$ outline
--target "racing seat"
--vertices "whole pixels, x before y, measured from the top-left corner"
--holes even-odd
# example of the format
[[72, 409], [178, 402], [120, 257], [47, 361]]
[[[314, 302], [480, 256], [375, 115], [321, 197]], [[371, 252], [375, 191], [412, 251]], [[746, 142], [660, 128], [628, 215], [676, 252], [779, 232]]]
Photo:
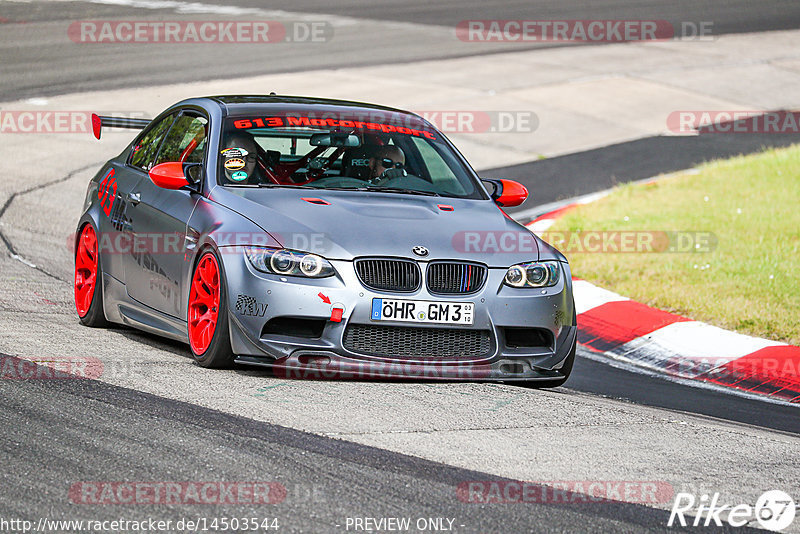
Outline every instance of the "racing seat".
[[342, 171], [341, 175], [366, 181], [370, 179], [370, 161], [378, 147], [373, 145], [364, 145], [360, 147], [347, 149], [342, 158]]

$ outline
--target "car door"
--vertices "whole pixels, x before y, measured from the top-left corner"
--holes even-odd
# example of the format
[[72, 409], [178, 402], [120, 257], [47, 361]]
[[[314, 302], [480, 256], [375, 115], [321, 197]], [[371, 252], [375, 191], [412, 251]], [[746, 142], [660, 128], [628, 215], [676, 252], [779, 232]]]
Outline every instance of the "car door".
[[181, 297], [180, 285], [185, 267], [185, 237], [187, 222], [199, 198], [197, 194], [187, 189], [171, 190], [158, 187], [150, 179], [146, 171], [156, 165], [167, 162], [203, 163], [205, 159], [208, 120], [200, 111], [184, 110], [179, 113], [159, 147], [157, 154], [148, 167], [140, 167], [141, 177], [128, 196], [130, 206], [128, 212], [133, 238], [132, 252], [126, 265], [125, 278], [128, 293], [130, 297], [154, 309], [177, 318], [185, 318], [186, 304]]
[[112, 161], [103, 174], [98, 184], [98, 195], [100, 210], [99, 224], [103, 272], [121, 281], [125, 280], [126, 264], [129, 260], [133, 240], [129, 216], [129, 194], [142, 178], [141, 169], [152, 164], [162, 140], [178, 114], [173, 113], [153, 121], [139, 136], [128, 154], [119, 161]]

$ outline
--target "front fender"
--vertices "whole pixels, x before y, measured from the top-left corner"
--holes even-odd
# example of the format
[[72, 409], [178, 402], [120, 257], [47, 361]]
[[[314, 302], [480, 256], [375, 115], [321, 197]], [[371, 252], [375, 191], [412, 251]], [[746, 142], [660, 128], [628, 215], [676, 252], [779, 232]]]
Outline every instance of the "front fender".
[[222, 256], [228, 254], [243, 254], [243, 246], [256, 245], [280, 248], [281, 244], [268, 232], [249, 219], [232, 210], [203, 197], [197, 204], [188, 222], [186, 234], [184, 260], [184, 267], [182, 275], [182, 298], [187, 301], [194, 267], [203, 251], [209, 248], [216, 250]]

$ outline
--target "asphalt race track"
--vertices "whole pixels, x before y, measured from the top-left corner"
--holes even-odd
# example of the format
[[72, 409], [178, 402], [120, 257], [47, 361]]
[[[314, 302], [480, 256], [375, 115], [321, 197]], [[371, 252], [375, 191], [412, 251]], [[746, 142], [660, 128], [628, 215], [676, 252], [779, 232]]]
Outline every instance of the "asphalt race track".
[[[715, 34], [800, 28], [800, 5], [792, 0], [678, 1], [661, 2], [646, 0], [581, 2], [573, 0], [537, 2], [535, 6], [524, 0], [511, 2], [491, 1], [402, 2], [360, 0], [337, 4], [335, 16], [331, 16], [328, 1], [273, 1], [267, 6], [257, 0], [225, 0], [202, 2], [148, 2], [133, 0], [98, 0], [91, 2], [32, 2], [19, 0], [2, 3], [3, 31], [0, 100], [87, 90], [178, 83], [183, 80], [228, 79], [258, 74], [360, 65], [378, 65], [417, 60], [494, 53], [521, 47], [515, 43], [464, 43], [453, 39], [453, 27], [463, 19], [629, 19], [666, 20], [679, 27], [681, 22], [713, 21]], [[335, 39], [322, 43], [275, 43], [267, 60], [248, 45], [213, 47], [181, 53], [159, 44], [128, 46], [121, 44], [99, 48], [90, 44], [65, 47], [60, 26], [71, 21], [120, 19], [189, 20], [227, 19], [237, 12], [225, 8], [239, 8], [242, 13], [267, 18], [297, 18], [330, 24]], [[175, 5], [192, 5], [181, 13], [177, 17]], [[554, 46], [558, 45], [533, 43], [529, 47]]]
[[[123, 327], [100, 330], [81, 327], [75, 315], [72, 293], [73, 259], [65, 244], [77, 221], [86, 186], [97, 167], [128, 144], [131, 131], [109, 131], [101, 144], [70, 135], [0, 135], [0, 363], [14, 367], [22, 359], [93, 358], [102, 362], [102, 372], [90, 379], [0, 380], [3, 473], [0, 477], [0, 519], [42, 520], [185, 519], [232, 517], [278, 518], [281, 532], [354, 532], [353, 518], [440, 519], [455, 532], [668, 532], [667, 523], [675, 493], [720, 494], [720, 502], [753, 505], [766, 490], [781, 489], [798, 496], [800, 414], [796, 407], [678, 383], [597, 362], [580, 349], [571, 380], [563, 387], [544, 391], [512, 384], [286, 380], [260, 369], [205, 370], [192, 363], [188, 347]], [[192, 4], [137, 1], [49, 2], [0, 0], [0, 102], [49, 97], [89, 90], [131, 89], [131, 96], [168, 84], [236, 78], [255, 75], [366, 65], [391, 66], [412, 61], [497, 54], [507, 48], [501, 44], [467, 44], [452, 40], [452, 26], [463, 19], [493, 18], [714, 20], [718, 34], [800, 29], [800, 4], [794, 1], [662, 2], [635, 1], [565, 2], [482, 1], [404, 2], [353, 0], [332, 8], [328, 2], [231, 0]], [[705, 160], [797, 142], [797, 135], [779, 137], [650, 137], [518, 165], [498, 165], [484, 175], [523, 180], [541, 204], [607, 188], [614, 184], [691, 167]], [[337, 38], [328, 43], [276, 44], [268, 61], [245, 46], [195, 48], [65, 45], [62, 28], [71, 21], [133, 18], [151, 20], [224, 18], [237, 15], [329, 22]], [[285, 488], [285, 495], [275, 504], [91, 504], [75, 499], [74, 485], [141, 482], [265, 481]], [[586, 503], [569, 491], [545, 499], [497, 504], [466, 502], [458, 489], [476, 480], [482, 484], [528, 481], [536, 491], [558, 480], [581, 484], [648, 483], [664, 490], [654, 501], [636, 498]], [[85, 110], [94, 103], [66, 98], [66, 105]], [[51, 527], [44, 531], [81, 531]], [[800, 532], [798, 521], [787, 532]]]
[[[4, 504], [4, 515], [25, 516], [30, 509], [47, 510], [50, 517], [71, 516], [70, 503], [55, 503], [43, 488], [69, 487], [75, 480], [95, 481], [125, 465], [125, 477], [131, 480], [159, 480], [164, 474], [162, 462], [168, 463], [171, 476], [178, 480], [196, 479], [198, 466], [222, 480], [251, 480], [255, 473], [285, 484], [286, 501], [271, 506], [257, 505], [215, 510], [216, 515], [282, 517], [281, 528], [293, 531], [323, 532], [367, 511], [373, 516], [454, 517], [466, 531], [493, 531], [499, 524], [509, 531], [526, 532], [535, 524], [556, 530], [572, 530], [590, 514], [593, 528], [611, 530], [658, 528], [664, 524], [669, 513], [640, 505], [610, 502], [570, 508], [557, 504], [528, 507], [473, 505], [453, 499], [453, 488], [462, 483], [477, 480], [503, 482], [502, 478], [340, 440], [335, 440], [98, 382], [72, 381], [18, 381], [2, 391], [2, 419], [8, 428], [20, 429], [17, 438], [30, 445], [7, 451], [4, 466], [14, 487], [27, 486], [21, 473], [45, 470], [35, 486], [19, 493], [7, 485], [0, 491]], [[182, 517], [204, 514], [203, 504], [174, 510], [167, 506], [150, 509], [147, 514], [178, 522]], [[126, 506], [103, 506], [94, 516], [101, 520], [125, 516]], [[88, 433], [104, 436], [103, 440], [86, 440]], [[52, 423], [67, 418], [68, 430]]]

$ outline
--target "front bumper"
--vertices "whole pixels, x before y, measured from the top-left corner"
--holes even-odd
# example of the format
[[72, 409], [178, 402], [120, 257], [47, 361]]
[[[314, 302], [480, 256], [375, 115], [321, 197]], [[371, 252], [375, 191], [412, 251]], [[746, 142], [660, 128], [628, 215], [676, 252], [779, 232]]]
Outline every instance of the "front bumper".
[[[516, 289], [502, 284], [506, 269], [490, 269], [486, 282], [479, 292], [468, 295], [441, 295], [429, 293], [424, 282], [414, 293], [376, 292], [363, 286], [356, 275], [352, 261], [331, 261], [337, 272], [336, 276], [320, 279], [310, 279], [264, 274], [253, 269], [241, 253], [221, 253], [228, 285], [228, 306], [231, 329], [231, 345], [239, 363], [271, 366], [278, 375], [293, 378], [400, 378], [446, 380], [553, 380], [563, 376], [559, 371], [574, 345], [577, 333], [574, 316], [570, 270], [566, 263], [562, 263], [562, 278], [556, 286], [542, 289]], [[435, 351], [399, 357], [374, 352], [366, 353], [347, 349], [344, 339], [349, 325], [376, 325], [385, 326], [463, 330], [480, 330], [489, 333], [491, 347], [483, 354], [466, 357], [441, 357]], [[475, 304], [474, 323], [469, 326], [458, 326], [371, 320], [372, 298], [388, 298], [448, 302], [471, 302]], [[265, 324], [276, 318], [312, 319], [325, 325], [315, 337], [265, 332]], [[547, 342], [532, 346], [512, 346], [505, 333], [511, 328], [533, 328], [547, 333]], [[334, 308], [342, 309], [340, 322], [330, 320]], [[419, 261], [424, 276], [427, 262]]]

